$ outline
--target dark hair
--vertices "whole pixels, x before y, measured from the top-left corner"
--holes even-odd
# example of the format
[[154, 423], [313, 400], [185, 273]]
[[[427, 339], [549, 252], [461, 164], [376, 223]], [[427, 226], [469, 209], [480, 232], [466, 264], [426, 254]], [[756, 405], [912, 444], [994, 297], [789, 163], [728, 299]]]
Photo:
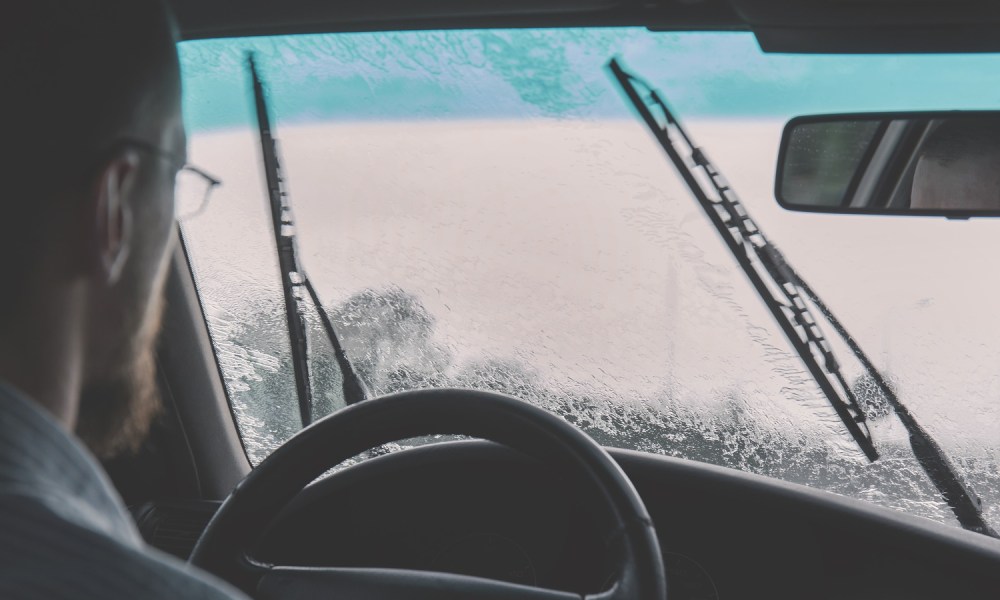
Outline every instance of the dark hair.
[[57, 196], [63, 196], [67, 185], [84, 183], [87, 168], [95, 169], [103, 151], [138, 120], [150, 97], [178, 84], [174, 23], [161, 0], [29, 0], [8, 8], [0, 22], [0, 208], [0, 277], [9, 278], [11, 262], [19, 263], [33, 251], [25, 246], [39, 239]]
[[1000, 117], [955, 117], [945, 119], [932, 130], [922, 148], [922, 157], [946, 166], [966, 156], [979, 156], [1000, 152]]

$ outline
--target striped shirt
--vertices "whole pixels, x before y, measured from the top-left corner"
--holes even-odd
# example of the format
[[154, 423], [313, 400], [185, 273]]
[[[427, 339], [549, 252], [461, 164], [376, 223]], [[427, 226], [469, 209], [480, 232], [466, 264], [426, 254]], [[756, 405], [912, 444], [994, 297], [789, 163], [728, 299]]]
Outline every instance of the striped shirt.
[[64, 430], [47, 411], [12, 388], [0, 383], [0, 599], [233, 599], [245, 597], [226, 584], [144, 544], [125, 507], [98, 463], [82, 444]]

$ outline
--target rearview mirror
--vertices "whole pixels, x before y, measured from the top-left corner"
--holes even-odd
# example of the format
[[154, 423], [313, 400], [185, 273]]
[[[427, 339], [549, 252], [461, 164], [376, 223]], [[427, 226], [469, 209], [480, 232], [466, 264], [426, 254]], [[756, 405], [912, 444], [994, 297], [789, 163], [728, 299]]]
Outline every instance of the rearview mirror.
[[976, 216], [1000, 216], [1000, 111], [978, 112], [951, 111], [807, 116], [794, 118], [785, 126], [778, 158], [775, 192], [779, 204], [788, 210], [854, 214], [926, 215], [965, 218]]

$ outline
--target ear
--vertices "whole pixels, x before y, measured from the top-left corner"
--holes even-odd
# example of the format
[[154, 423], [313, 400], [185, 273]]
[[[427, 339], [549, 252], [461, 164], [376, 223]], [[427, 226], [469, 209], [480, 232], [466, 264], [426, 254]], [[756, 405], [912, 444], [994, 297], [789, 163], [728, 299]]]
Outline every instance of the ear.
[[139, 159], [135, 151], [125, 151], [106, 163], [95, 183], [90, 211], [93, 225], [91, 239], [91, 270], [97, 280], [107, 285], [113, 285], [118, 282], [129, 255], [133, 232], [133, 199]]

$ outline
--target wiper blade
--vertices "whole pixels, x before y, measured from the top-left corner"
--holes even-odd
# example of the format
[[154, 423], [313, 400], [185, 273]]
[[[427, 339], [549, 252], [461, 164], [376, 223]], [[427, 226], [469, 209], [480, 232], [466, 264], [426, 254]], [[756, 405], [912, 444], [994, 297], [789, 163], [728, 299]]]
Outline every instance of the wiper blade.
[[289, 196], [285, 191], [278, 158], [276, 141], [272, 133], [268, 108], [262, 83], [252, 54], [248, 54], [248, 64], [252, 82], [268, 196], [282, 285], [300, 416], [304, 428], [312, 422], [312, 392], [309, 371], [309, 351], [304, 314], [304, 290], [309, 296], [320, 317], [322, 325], [332, 347], [342, 375], [342, 385], [345, 402], [348, 406], [364, 400], [370, 396], [366, 386], [349, 360], [330, 319], [312, 284], [298, 260], [296, 232]]
[[[692, 141], [656, 91], [634, 76], [624, 71], [616, 59], [609, 63], [610, 70], [665, 151], [723, 239], [839, 416], [868, 459], [874, 462], [878, 457], [864, 413], [844, 377], [828, 342], [799, 291], [794, 273], [779, 251], [766, 237], [749, 215], [738, 198], [706, 156]], [[689, 150], [689, 157], [710, 181], [711, 193], [678, 151], [672, 138], [672, 132]], [[659, 122], [638, 89], [646, 91], [648, 101], [662, 112], [664, 123]]]
[[[981, 501], [963, 482], [941, 448], [917, 422], [855, 340], [814, 291], [790, 265], [775, 245], [771, 243], [750, 216], [734, 191], [708, 157], [693, 141], [657, 91], [637, 77], [625, 71], [616, 59], [612, 59], [608, 67], [628, 98], [662, 147], [763, 300], [859, 447], [871, 462], [879, 457], [863, 410], [841, 370], [835, 355], [805, 299], [815, 306], [846, 344], [878, 387], [908, 432], [911, 447], [918, 462], [965, 529], [997, 537], [982, 516]], [[685, 146], [693, 166], [689, 166], [674, 143]], [[653, 112], [654, 108], [661, 113], [662, 123]]]

